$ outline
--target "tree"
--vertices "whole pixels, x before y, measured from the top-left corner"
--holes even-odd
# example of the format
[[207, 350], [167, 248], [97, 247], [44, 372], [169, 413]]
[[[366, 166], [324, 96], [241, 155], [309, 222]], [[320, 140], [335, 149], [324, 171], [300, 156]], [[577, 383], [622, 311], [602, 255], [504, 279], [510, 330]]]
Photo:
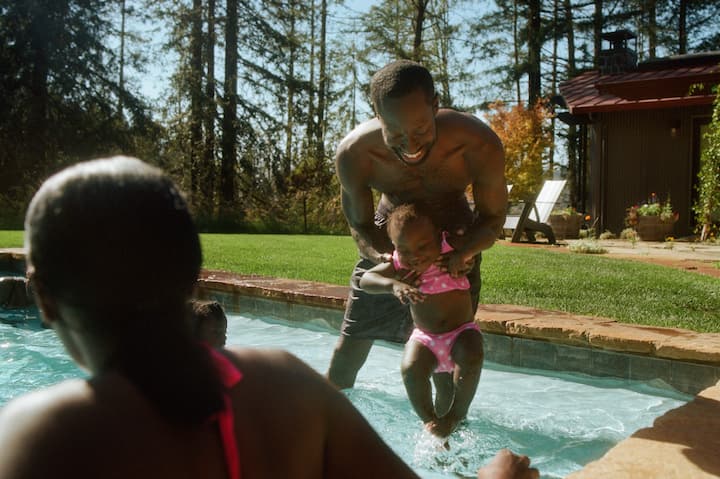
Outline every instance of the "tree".
[[517, 198], [525, 199], [538, 192], [543, 180], [544, 170], [544, 163], [547, 159], [548, 152], [552, 144], [552, 133], [547, 126], [550, 115], [543, 102], [537, 102], [533, 108], [529, 109], [522, 104], [515, 105], [509, 108], [501, 101], [490, 105], [488, 116], [489, 125], [502, 141], [505, 151], [505, 175], [509, 182], [513, 184], [512, 195]]
[[205, 63], [206, 67], [206, 78], [204, 102], [204, 131], [205, 139], [203, 151], [203, 158], [200, 179], [200, 187], [202, 194], [201, 212], [206, 217], [213, 217], [215, 194], [216, 164], [215, 158], [216, 144], [215, 125], [217, 114], [217, 108], [215, 92], [215, 47], [216, 41], [215, 20], [216, 0], [208, 0], [207, 9], [207, 29]]
[[[88, 0], [46, 0], [22, 1], [0, 0], [0, 74], [0, 166], [0, 190], [9, 203], [22, 205], [39, 181], [53, 171], [70, 163], [96, 155], [117, 152], [133, 153], [136, 136], [150, 126], [146, 108], [139, 98], [120, 85], [119, 69], [115, 52], [107, 43], [107, 38], [115, 38], [112, 21], [118, 13], [118, 1]], [[123, 105], [128, 117], [118, 115], [118, 105]]]
[[229, 217], [235, 207], [235, 166], [237, 159], [237, 106], [238, 50], [238, 9], [237, 0], [226, 0], [225, 43], [225, 63], [222, 127], [222, 153], [220, 187], [220, 217]]
[[706, 143], [701, 156], [701, 164], [698, 176], [698, 198], [694, 210], [696, 214], [696, 219], [700, 232], [701, 241], [707, 240], [712, 234], [717, 233], [718, 221], [720, 221], [720, 88], [716, 86], [716, 91], [712, 119], [704, 139]]

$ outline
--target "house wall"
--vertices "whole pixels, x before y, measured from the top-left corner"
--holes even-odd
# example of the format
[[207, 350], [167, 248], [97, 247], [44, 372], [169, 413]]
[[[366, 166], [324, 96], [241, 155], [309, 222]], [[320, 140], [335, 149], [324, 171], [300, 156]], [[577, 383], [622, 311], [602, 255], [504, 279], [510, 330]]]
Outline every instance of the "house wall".
[[[674, 209], [681, 214], [674, 231], [675, 236], [685, 236], [692, 232], [692, 205], [695, 181], [692, 158], [692, 125], [695, 118], [710, 115], [711, 110], [709, 106], [675, 109], [618, 112], [593, 115], [593, 123], [589, 133], [590, 181], [594, 216], [600, 216], [599, 231], [609, 230], [617, 234], [625, 228], [624, 221], [626, 210], [630, 205], [646, 202], [653, 192], [663, 201], [670, 195]], [[676, 128], [676, 134], [672, 134], [672, 128]]]

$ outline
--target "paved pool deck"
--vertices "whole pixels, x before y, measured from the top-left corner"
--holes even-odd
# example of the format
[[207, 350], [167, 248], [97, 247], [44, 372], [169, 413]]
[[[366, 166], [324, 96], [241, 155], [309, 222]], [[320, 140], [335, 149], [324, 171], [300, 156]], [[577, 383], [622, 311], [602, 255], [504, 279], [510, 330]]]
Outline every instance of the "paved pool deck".
[[[601, 458], [569, 476], [573, 479], [608, 478], [658, 478], [679, 479], [720, 477], [720, 334], [701, 333], [675, 328], [661, 328], [623, 324], [607, 318], [592, 317], [511, 305], [480, 305], [476, 318], [484, 331], [497, 340], [485, 342], [512, 350], [516, 344], [524, 343], [520, 360], [527, 359], [529, 364], [547, 357], [548, 345], [556, 350], [555, 355], [564, 361], [569, 359], [588, 364], [601, 373], [610, 362], [626, 361], [633, 372], [633, 360], [643, 360], [643, 374], [653, 373], [691, 388], [699, 382], [709, 385], [697, 393], [692, 401], [659, 417], [651, 427], [642, 429], [614, 447]], [[223, 294], [233, 302], [245, 297], [271, 301], [280, 305], [299, 305], [339, 312], [343, 309], [348, 292], [348, 287], [303, 281], [288, 280], [215, 271], [202, 271], [199, 289], [203, 295]], [[629, 255], [628, 259], [665, 264], [652, 257], [668, 257], [667, 265], [713, 276], [720, 258], [720, 245], [710, 248], [679, 248], [677, 243], [670, 248], [663, 244], [631, 245], [621, 242], [609, 256]], [[0, 250], [0, 257], [23, 258], [22, 250]], [[542, 346], [540, 355], [527, 354], [529, 344]], [[526, 245], [530, 247], [563, 248], [538, 245]], [[242, 310], [238, 302], [236, 311]]]

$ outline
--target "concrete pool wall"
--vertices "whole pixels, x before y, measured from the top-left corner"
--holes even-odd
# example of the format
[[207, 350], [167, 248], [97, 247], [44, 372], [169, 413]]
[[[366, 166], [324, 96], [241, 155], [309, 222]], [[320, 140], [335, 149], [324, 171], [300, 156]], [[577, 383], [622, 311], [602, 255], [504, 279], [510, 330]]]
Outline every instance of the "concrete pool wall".
[[[623, 324], [604, 318], [580, 316], [509, 305], [481, 305], [475, 318], [485, 332], [486, 358], [492, 362], [539, 369], [573, 371], [592, 375], [644, 380], [658, 379], [683, 392], [695, 395], [694, 400], [659, 417], [652, 427], [641, 429], [614, 447], [600, 459], [567, 477], [582, 479], [602, 477], [619, 478], [701, 478], [720, 477], [720, 360], [720, 334], [703, 334], [681, 329], [648, 327]], [[267, 314], [319, 323], [338, 329], [349, 288], [318, 283], [242, 275], [216, 271], [203, 271], [199, 283], [198, 296], [219, 300], [228, 311]], [[23, 272], [23, 250], [0, 250], [0, 270]]]

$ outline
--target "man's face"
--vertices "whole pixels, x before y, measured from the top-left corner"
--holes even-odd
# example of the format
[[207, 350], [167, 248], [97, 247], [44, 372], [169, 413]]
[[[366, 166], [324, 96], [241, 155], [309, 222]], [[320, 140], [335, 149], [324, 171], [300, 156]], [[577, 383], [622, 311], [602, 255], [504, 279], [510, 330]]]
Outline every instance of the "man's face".
[[432, 147], [436, 139], [435, 115], [438, 109], [436, 97], [429, 101], [422, 89], [418, 88], [411, 93], [401, 98], [390, 98], [384, 100], [378, 114], [382, 127], [383, 139], [387, 147], [394, 151], [401, 161], [409, 165], [416, 165], [422, 163]]

